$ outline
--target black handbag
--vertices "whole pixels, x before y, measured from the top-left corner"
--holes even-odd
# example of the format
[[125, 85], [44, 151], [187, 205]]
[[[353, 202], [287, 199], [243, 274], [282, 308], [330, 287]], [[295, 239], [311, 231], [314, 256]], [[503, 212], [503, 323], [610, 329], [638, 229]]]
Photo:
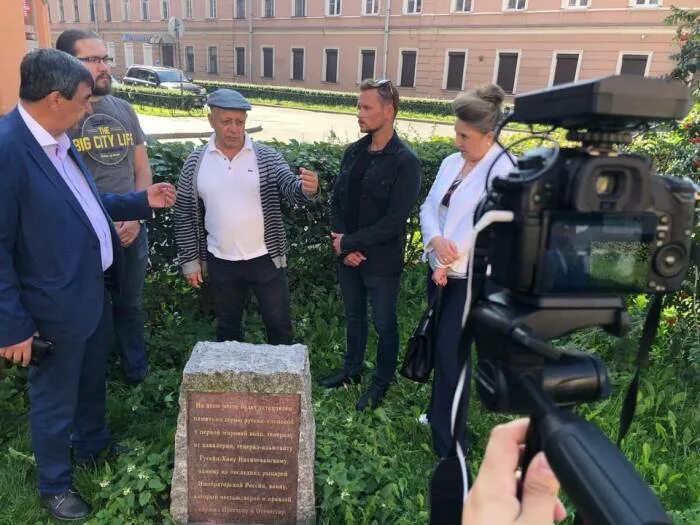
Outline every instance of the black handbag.
[[420, 383], [424, 383], [428, 381], [434, 365], [434, 357], [432, 345], [433, 334], [442, 294], [442, 286], [437, 288], [411, 337], [409, 338], [403, 363], [400, 370], [400, 374], [406, 378]]

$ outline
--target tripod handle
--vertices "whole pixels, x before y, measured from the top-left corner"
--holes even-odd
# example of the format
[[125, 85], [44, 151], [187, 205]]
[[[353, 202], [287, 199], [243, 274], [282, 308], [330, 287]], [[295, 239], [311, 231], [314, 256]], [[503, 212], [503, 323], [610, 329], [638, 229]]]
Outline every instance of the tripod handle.
[[672, 525], [672, 522], [654, 494], [641, 478], [632, 465], [598, 428], [572, 413], [556, 409], [539, 415], [536, 419], [543, 449], [551, 466], [566, 493], [570, 496], [575, 506], [586, 522], [598, 525]]

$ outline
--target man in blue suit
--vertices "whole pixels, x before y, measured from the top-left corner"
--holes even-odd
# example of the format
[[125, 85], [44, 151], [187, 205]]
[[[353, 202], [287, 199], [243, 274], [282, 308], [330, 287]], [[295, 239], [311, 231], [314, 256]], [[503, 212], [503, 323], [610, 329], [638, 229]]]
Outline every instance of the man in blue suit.
[[90, 508], [72, 489], [71, 447], [77, 461], [88, 461], [111, 445], [105, 418], [105, 381], [110, 329], [104, 325], [111, 322], [110, 287], [119, 287], [122, 258], [120, 243], [112, 222], [150, 217], [152, 208], [172, 206], [175, 198], [174, 187], [164, 183], [150, 186], [146, 191], [121, 195], [99, 195], [87, 169], [65, 133], [91, 111], [92, 75], [78, 60], [60, 51], [44, 49], [27, 54], [21, 64], [20, 105], [0, 121], [0, 304], [0, 356], [27, 367], [31, 358], [33, 338], [37, 335], [54, 343], [54, 352], [39, 366], [29, 368], [30, 422], [33, 448], [38, 466], [38, 489], [51, 514], [58, 519], [80, 519], [90, 514]]

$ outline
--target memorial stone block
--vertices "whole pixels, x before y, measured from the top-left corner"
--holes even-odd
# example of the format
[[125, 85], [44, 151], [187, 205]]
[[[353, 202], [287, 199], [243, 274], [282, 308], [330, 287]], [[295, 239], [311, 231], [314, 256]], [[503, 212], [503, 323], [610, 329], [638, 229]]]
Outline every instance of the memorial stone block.
[[180, 395], [180, 411], [175, 439], [175, 463], [171, 493], [171, 514], [178, 524], [310, 524], [315, 522], [314, 483], [313, 471], [315, 431], [312, 408], [308, 351], [303, 345], [277, 346], [230, 342], [220, 343], [200, 342], [195, 347], [184, 371]]

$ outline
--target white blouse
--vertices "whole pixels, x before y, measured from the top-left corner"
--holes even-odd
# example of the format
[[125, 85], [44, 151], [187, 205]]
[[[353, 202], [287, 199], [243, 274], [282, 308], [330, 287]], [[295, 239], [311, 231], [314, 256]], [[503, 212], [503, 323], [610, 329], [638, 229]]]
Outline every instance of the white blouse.
[[473, 227], [474, 211], [486, 193], [485, 184], [490, 166], [495, 161], [489, 181], [496, 177], [504, 177], [514, 168], [510, 158], [498, 144], [494, 144], [477, 164], [472, 169], [452, 193], [449, 207], [444, 207], [441, 203], [444, 196], [461, 171], [465, 161], [458, 151], [443, 160], [432, 186], [420, 211], [420, 219], [422, 238], [424, 245], [424, 260], [428, 260], [433, 269], [440, 266], [430, 243], [435, 236], [441, 236], [454, 242], [459, 252], [459, 257], [448, 266], [448, 277], [461, 278], [466, 277], [469, 249], [468, 245]]

